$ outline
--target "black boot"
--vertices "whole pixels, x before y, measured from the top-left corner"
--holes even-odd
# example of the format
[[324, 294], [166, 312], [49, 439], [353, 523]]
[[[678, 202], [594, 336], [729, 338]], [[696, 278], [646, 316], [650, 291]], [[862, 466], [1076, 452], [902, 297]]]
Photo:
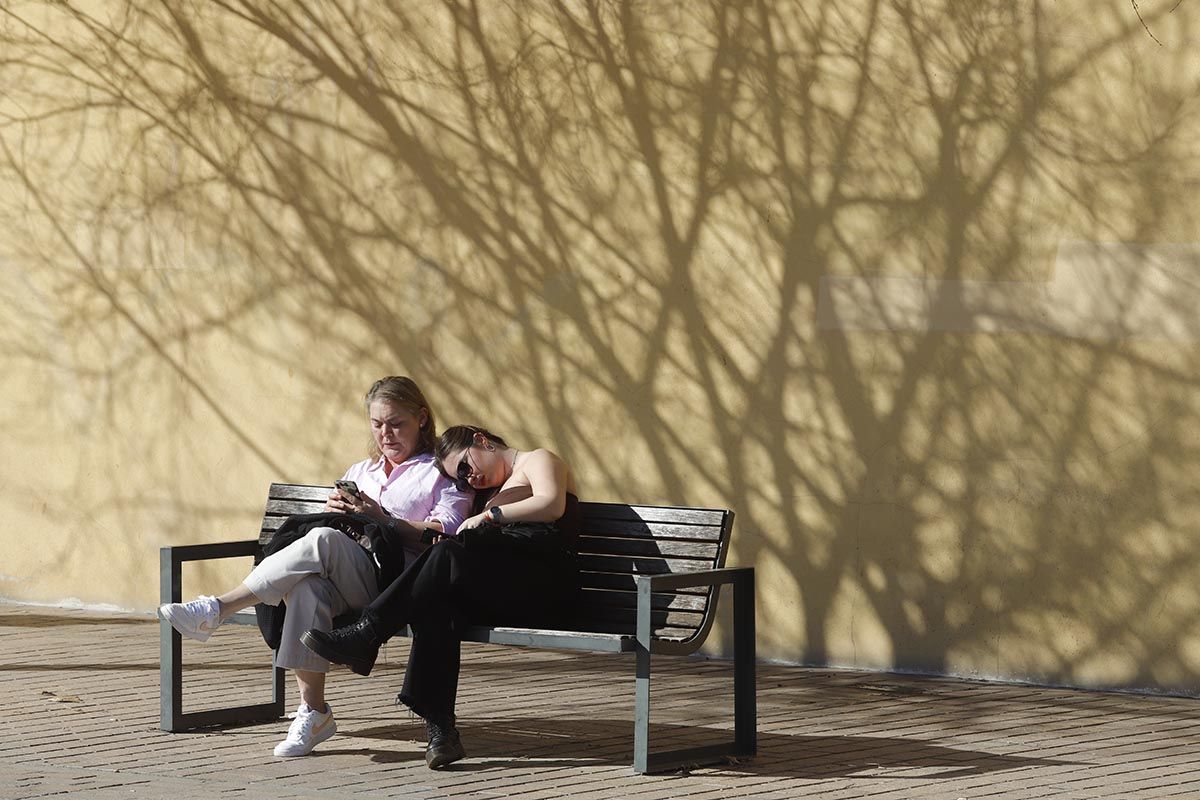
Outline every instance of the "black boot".
[[316, 654], [333, 663], [348, 665], [353, 672], [364, 676], [369, 675], [377, 658], [382, 642], [370, 616], [365, 611], [355, 623], [335, 629], [328, 633], [316, 630], [308, 630], [301, 635], [301, 642]]
[[450, 717], [441, 719], [426, 719], [426, 726], [428, 737], [428, 743], [425, 755], [427, 766], [432, 769], [438, 769], [463, 758], [466, 754], [461, 742], [459, 734], [454, 725], [454, 718], [452, 714]]

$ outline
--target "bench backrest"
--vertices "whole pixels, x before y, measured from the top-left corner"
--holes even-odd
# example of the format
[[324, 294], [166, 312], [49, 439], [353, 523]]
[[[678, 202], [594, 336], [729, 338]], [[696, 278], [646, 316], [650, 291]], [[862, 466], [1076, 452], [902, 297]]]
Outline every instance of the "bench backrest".
[[[681, 507], [642, 506], [611, 503], [581, 502], [583, 525], [579, 546], [582, 593], [579, 616], [570, 627], [575, 630], [634, 635], [636, 624], [636, 589], [633, 575], [677, 574], [724, 567], [734, 518], [731, 510]], [[684, 643], [704, 639], [712, 623], [716, 605], [716, 588], [685, 589], [653, 594], [653, 625], [656, 638]], [[272, 483], [258, 541], [264, 545], [288, 515], [321, 511], [332, 487]]]

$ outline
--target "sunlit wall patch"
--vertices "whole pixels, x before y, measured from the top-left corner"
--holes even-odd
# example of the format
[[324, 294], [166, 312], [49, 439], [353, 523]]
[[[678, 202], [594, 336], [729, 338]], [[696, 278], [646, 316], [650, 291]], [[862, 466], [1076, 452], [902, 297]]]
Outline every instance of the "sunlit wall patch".
[[1065, 241], [1058, 246], [1052, 277], [1046, 282], [943, 280], [918, 277], [877, 277], [829, 276], [822, 279], [817, 315], [820, 329], [907, 332], [936, 331], [959, 332], [1032, 332], [1067, 338], [1098, 340], [1145, 340], [1196, 342], [1200, 335], [1200, 244], [1141, 244]]

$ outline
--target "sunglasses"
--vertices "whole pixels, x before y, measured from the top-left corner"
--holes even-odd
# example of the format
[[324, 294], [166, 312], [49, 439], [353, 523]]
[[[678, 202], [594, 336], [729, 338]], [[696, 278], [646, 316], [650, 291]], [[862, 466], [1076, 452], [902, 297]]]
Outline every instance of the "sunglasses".
[[468, 460], [469, 447], [464, 451], [463, 456], [456, 469], [456, 477], [455, 486], [461, 491], [469, 491], [474, 488], [470, 485], [469, 479], [473, 471], [473, 467]]

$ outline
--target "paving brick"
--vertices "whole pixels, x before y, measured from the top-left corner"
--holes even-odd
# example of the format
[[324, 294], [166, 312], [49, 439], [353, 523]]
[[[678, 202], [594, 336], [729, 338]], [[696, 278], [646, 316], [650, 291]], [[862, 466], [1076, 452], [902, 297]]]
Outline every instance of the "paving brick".
[[[1075, 691], [912, 676], [766, 666], [759, 667], [759, 756], [741, 763], [649, 777], [632, 774], [633, 658], [466, 644], [457, 712], [469, 757], [446, 771], [432, 772], [423, 767], [424, 725], [394, 703], [408, 649], [407, 639], [390, 642], [375, 673], [365, 680], [340, 669], [330, 677], [328, 691], [340, 732], [308, 759], [276, 760], [270, 751], [286, 732], [288, 721], [173, 735], [158, 729], [158, 623], [149, 617], [89, 614], [0, 604], [0, 700], [10, 714], [0, 733], [0, 800], [218, 797], [284, 799], [495, 797], [657, 800], [748, 798], [1019, 800], [1091, 798], [1200, 798], [1200, 702], [1185, 698]], [[731, 665], [718, 660], [654, 658], [653, 738], [657, 748], [713, 741], [731, 735]], [[269, 655], [250, 626], [224, 626], [208, 644], [185, 644], [185, 707], [190, 710], [265, 699], [270, 691]]]

